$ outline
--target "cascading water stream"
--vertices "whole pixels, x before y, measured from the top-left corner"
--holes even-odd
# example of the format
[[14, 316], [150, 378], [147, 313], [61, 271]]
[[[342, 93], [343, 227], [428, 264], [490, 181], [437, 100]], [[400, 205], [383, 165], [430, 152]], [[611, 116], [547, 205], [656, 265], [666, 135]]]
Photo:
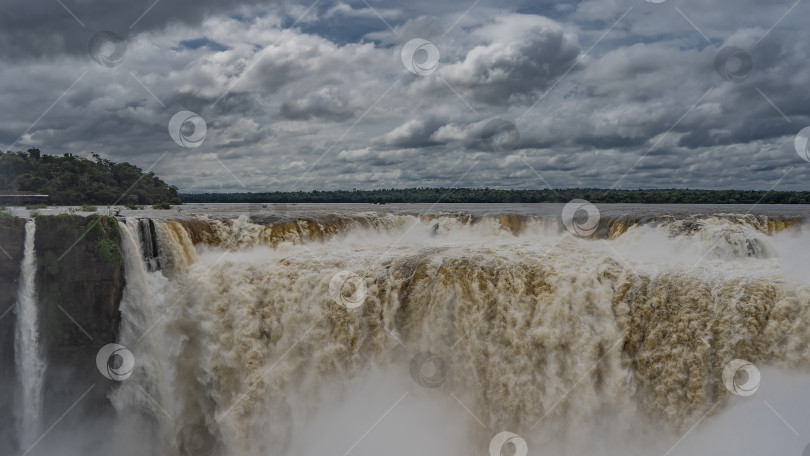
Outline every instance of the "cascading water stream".
[[20, 445], [23, 449], [30, 447], [39, 436], [42, 429], [43, 388], [46, 365], [41, 352], [38, 322], [37, 298], [35, 284], [36, 267], [35, 248], [35, 220], [29, 220], [25, 226], [24, 256], [21, 265], [20, 281], [16, 306], [17, 319], [15, 349], [18, 378], [23, 391], [19, 397], [18, 414], [18, 422]]
[[[183, 263], [170, 246], [184, 244], [175, 234], [170, 233], [164, 222], [157, 222], [147, 219], [128, 218], [125, 222], [118, 222], [122, 235], [122, 246], [126, 278], [126, 285], [120, 306], [123, 318], [120, 342], [135, 353], [136, 367], [128, 381], [122, 384], [113, 399], [114, 406], [120, 410], [149, 410], [143, 415], [132, 414], [127, 419], [137, 422], [139, 426], [152, 429], [151, 439], [163, 442], [161, 446], [170, 447], [174, 438], [173, 419], [172, 388], [168, 381], [173, 375], [172, 366], [166, 362], [171, 341], [165, 334], [165, 325], [171, 321], [170, 313], [173, 301], [169, 301], [172, 287], [164, 273], [170, 274]], [[158, 254], [158, 239], [163, 239], [160, 252]]]
[[[41, 389], [62, 377], [58, 356], [42, 361], [62, 333], [52, 332], [44, 281], [35, 286], [38, 256], [40, 278], [50, 265], [46, 220], [30, 221], [17, 242], [15, 263], [21, 261], [15, 347], [15, 412], [7, 446], [0, 439], [0, 454], [23, 454], [36, 443], [36, 453], [138, 456], [286, 456], [346, 454], [353, 456], [433, 454], [486, 454], [495, 432], [510, 431], [524, 437], [532, 454], [631, 456], [666, 453], [688, 429], [700, 425], [674, 454], [770, 454], [746, 439], [735, 440], [702, 433], [707, 426], [731, 428], [734, 435], [757, 433], [762, 424], [741, 414], [741, 406], [776, 427], [781, 426], [762, 401], [767, 401], [798, 429], [810, 400], [798, 397], [810, 382], [810, 291], [806, 263], [810, 233], [779, 219], [739, 215], [673, 217], [653, 220], [618, 219], [605, 224], [596, 239], [576, 237], [550, 219], [453, 213], [430, 216], [343, 212], [265, 226], [242, 216], [232, 220], [199, 216], [167, 220], [131, 217], [118, 222], [124, 283], [118, 282], [120, 323], [115, 342], [132, 352], [135, 368], [107, 392], [116, 417], [97, 414], [90, 395], [73, 410], [74, 399]], [[725, 370], [732, 360], [750, 362], [762, 369], [762, 387], [753, 402], [730, 391]], [[764, 434], [774, 453], [797, 454], [794, 443], [775, 442], [782, 435], [769, 429]], [[70, 414], [39, 441], [46, 424], [43, 408]], [[792, 391], [784, 387], [792, 382], [802, 387]]]
[[[356, 419], [354, 408], [371, 404], [364, 395], [380, 393], [387, 402], [375, 415], [405, 397], [381, 427], [409, 409], [446, 408], [438, 426], [459, 432], [440, 454], [469, 454], [470, 448], [485, 448], [493, 431], [507, 429], [525, 436], [531, 447], [543, 441], [554, 454], [585, 454], [595, 440], [580, 441], [579, 434], [604, 435], [613, 449], [600, 454], [630, 454], [623, 439], [647, 433], [652, 437], [638, 448], [664, 454], [669, 430], [685, 429], [717, 403], [719, 412], [730, 402], [721, 374], [726, 361], [736, 358], [779, 368], [810, 367], [808, 316], [810, 289], [803, 280], [786, 280], [787, 267], [804, 235], [779, 228], [777, 221], [737, 216], [687, 218], [649, 222], [616, 221], [597, 242], [569, 235], [552, 220], [451, 215], [423, 217], [358, 213], [265, 226], [243, 217], [229, 221], [202, 217], [174, 220], [128, 218], [119, 222], [126, 283], [119, 307], [122, 317], [118, 342], [133, 352], [136, 368], [109, 396], [119, 416], [114, 424], [127, 443], [123, 456], [234, 456], [332, 454], [335, 445], [348, 449], [379, 415]], [[441, 360], [442, 381], [433, 382], [434, 370], [417, 371], [429, 381], [414, 379], [413, 362], [426, 352]], [[422, 454], [424, 450], [392, 444], [388, 455]], [[422, 418], [407, 422], [395, 436], [415, 435]], [[344, 417], [323, 420], [342, 406], [348, 407]], [[352, 456], [373, 454], [363, 441]], [[355, 291], [333, 288], [333, 283], [350, 283]], [[355, 420], [360, 429], [342, 430]]]

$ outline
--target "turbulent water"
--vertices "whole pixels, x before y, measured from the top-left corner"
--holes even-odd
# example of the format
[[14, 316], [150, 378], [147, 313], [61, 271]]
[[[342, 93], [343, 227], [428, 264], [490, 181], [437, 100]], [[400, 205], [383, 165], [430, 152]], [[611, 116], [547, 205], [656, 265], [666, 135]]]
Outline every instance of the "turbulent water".
[[[810, 385], [810, 281], [807, 276], [808, 239], [801, 218], [715, 213], [619, 215], [602, 219], [587, 238], [572, 235], [558, 217], [447, 212], [430, 215], [348, 211], [317, 212], [306, 216], [275, 213], [272, 207], [249, 216], [223, 220], [203, 215], [148, 220], [131, 217], [121, 221], [126, 275], [120, 344], [131, 350], [137, 366], [110, 397], [119, 415], [117, 435], [129, 442], [123, 454], [187, 455], [432, 454], [486, 454], [494, 436], [503, 430], [517, 434], [512, 451], [519, 454], [525, 441], [531, 454], [657, 454], [690, 448], [678, 438], [688, 432], [717, 454], [758, 454], [755, 443], [740, 436], [716, 444], [700, 430], [709, 427], [721, 441], [746, 421], [733, 415], [753, 399], [731, 393], [722, 375], [729, 362], [740, 358], [763, 370], [761, 397], [788, 422], [807, 431], [808, 413], [795, 411], [779, 390]], [[799, 439], [784, 448], [803, 448]]]
[[16, 309], [17, 318], [15, 348], [17, 372], [22, 390], [22, 394], [18, 396], [17, 414], [18, 418], [18, 438], [22, 447], [29, 448], [41, 434], [42, 430], [41, 416], [43, 407], [43, 388], [45, 365], [41, 352], [38, 322], [37, 297], [35, 285], [36, 264], [35, 251], [35, 222], [31, 220], [25, 224], [24, 256], [22, 261]]

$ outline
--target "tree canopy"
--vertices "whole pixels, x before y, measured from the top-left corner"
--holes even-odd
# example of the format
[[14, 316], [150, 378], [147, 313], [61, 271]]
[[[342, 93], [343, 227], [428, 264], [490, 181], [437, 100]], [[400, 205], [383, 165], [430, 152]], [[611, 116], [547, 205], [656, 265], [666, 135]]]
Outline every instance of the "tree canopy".
[[583, 199], [593, 203], [695, 204], [810, 204], [810, 192], [757, 191], [751, 190], [701, 190], [679, 189], [627, 190], [581, 189], [505, 190], [496, 189], [444, 188], [411, 188], [405, 189], [356, 190], [346, 191], [279, 192], [253, 193], [212, 193], [180, 194], [183, 202], [196, 203], [211, 202], [230, 203], [433, 203], [437, 202], [448, 203], [534, 203], [551, 202], [566, 203], [574, 199]]
[[157, 204], [161, 203], [180, 204], [177, 188], [166, 184], [152, 172], [146, 173], [136, 166], [128, 163], [117, 163], [101, 158], [98, 154], [92, 153], [93, 160], [86, 159], [69, 154], [58, 156], [41, 154], [39, 149], [30, 149], [26, 152], [7, 152], [0, 154], [0, 189], [9, 189], [23, 191], [30, 191], [49, 195], [49, 204], [64, 205], [96, 204], [103, 205], [120, 204], [124, 205]]
[[152, 172], [146, 173], [136, 166], [125, 162], [115, 163], [94, 153], [91, 160], [68, 154], [60, 156], [42, 154], [39, 149], [30, 149], [26, 152], [0, 152], [0, 188], [49, 194], [49, 203], [54, 205], [109, 204], [134, 205], [195, 203], [435, 203], [531, 203], [554, 202], [564, 203], [574, 199], [582, 199], [595, 203], [694, 204], [810, 204], [810, 192], [732, 190], [654, 189], [616, 190], [586, 188], [581, 189], [508, 190], [484, 188], [424, 188], [295, 192], [223, 193], [199, 193], [178, 195], [177, 187], [168, 185]]

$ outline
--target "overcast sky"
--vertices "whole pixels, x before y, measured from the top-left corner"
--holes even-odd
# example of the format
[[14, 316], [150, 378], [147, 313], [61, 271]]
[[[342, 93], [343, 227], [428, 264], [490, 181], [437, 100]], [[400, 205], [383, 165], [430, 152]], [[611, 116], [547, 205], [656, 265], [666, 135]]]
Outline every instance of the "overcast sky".
[[397, 2], [387, 0], [275, 2], [231, 0], [5, 0], [0, 19], [0, 149], [21, 151], [34, 146], [49, 154], [99, 155], [150, 169], [183, 192], [291, 190], [450, 186], [513, 188], [588, 187], [650, 188], [671, 187], [810, 190], [810, 163], [801, 159], [793, 144], [797, 134], [810, 124], [809, 2], [790, 0], [667, 0], [517, 1], [421, 0]]

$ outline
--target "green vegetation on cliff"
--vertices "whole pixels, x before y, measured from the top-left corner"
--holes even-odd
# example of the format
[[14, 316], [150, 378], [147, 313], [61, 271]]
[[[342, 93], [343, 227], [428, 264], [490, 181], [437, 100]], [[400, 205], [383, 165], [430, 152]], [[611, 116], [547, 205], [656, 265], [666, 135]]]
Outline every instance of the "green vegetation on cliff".
[[183, 202], [190, 203], [433, 203], [437, 202], [448, 203], [535, 203], [554, 202], [563, 203], [576, 199], [583, 199], [595, 203], [691, 204], [810, 204], [810, 192], [723, 190], [660, 189], [646, 190], [571, 189], [517, 190], [447, 188], [412, 188], [408, 189], [396, 189], [337, 191], [242, 193], [205, 193], [180, 195]]
[[[95, 366], [95, 357], [101, 347], [118, 340], [121, 317], [119, 309], [125, 283], [124, 265], [120, 258], [121, 233], [117, 220], [110, 216], [93, 215], [86, 217], [68, 214], [36, 216], [36, 232], [35, 236], [37, 300], [42, 356], [48, 360], [48, 371], [45, 376], [45, 389], [47, 393], [43, 413], [49, 423], [57, 420], [64, 411], [64, 404], [71, 402], [84, 393], [88, 394], [75, 413], [81, 414], [83, 409], [96, 413], [107, 409], [107, 397], [116, 382], [106, 382]], [[91, 391], [87, 391], [88, 385], [98, 385]]]
[[122, 253], [118, 243], [109, 239], [101, 239], [96, 242], [96, 247], [100, 255], [108, 262], [117, 264], [121, 264], [122, 260]]
[[49, 205], [68, 205], [97, 204], [101, 205], [120, 204], [125, 205], [168, 204], [180, 204], [176, 187], [167, 185], [152, 172], [146, 173], [136, 166], [128, 163], [116, 163], [102, 158], [97, 154], [92, 154], [95, 161], [66, 154], [59, 156], [41, 154], [39, 149], [29, 149], [27, 153], [19, 152], [7, 152], [0, 154], [0, 189], [10, 189], [22, 191], [30, 191], [49, 195]]
[[[25, 226], [26, 220], [3, 214], [0, 218], [0, 259], [0, 309], [10, 310], [14, 307], [18, 294], [20, 266], [24, 250]], [[16, 319], [12, 315], [8, 315], [0, 319], [0, 384], [11, 385], [14, 379], [15, 365], [14, 347]], [[5, 388], [0, 391], [0, 410], [13, 410], [13, 396], [15, 392], [13, 388]], [[5, 416], [0, 416], [0, 427], [14, 421]]]
[[38, 298], [43, 314], [43, 331], [50, 338], [56, 338], [60, 340], [56, 346], [60, 349], [75, 342], [89, 342], [80, 329], [72, 326], [70, 320], [64, 321], [64, 314], [58, 310], [57, 304], [61, 305], [72, 317], [81, 322], [84, 329], [104, 340], [114, 340], [117, 332], [118, 311], [117, 307], [124, 286], [124, 273], [121, 247], [121, 233], [116, 218], [109, 216], [92, 215], [87, 217], [75, 215], [61, 214], [36, 217], [36, 237]]

